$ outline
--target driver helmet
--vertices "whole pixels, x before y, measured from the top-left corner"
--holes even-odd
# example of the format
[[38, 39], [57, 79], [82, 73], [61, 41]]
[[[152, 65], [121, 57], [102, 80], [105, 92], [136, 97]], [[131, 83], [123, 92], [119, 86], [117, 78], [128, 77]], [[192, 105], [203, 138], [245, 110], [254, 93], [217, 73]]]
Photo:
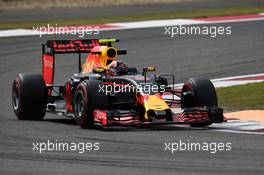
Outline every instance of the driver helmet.
[[126, 75], [128, 71], [128, 69], [127, 65], [123, 62], [119, 60], [114, 60], [116, 61], [112, 61], [109, 65], [108, 72], [109, 75], [113, 76], [117, 76]]

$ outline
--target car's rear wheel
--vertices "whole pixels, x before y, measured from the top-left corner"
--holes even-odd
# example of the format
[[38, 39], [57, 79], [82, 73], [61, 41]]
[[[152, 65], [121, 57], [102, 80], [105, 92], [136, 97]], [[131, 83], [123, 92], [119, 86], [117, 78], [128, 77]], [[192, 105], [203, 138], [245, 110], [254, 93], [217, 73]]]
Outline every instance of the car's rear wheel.
[[95, 80], [85, 80], [80, 83], [77, 87], [75, 92], [73, 104], [74, 104], [74, 110], [75, 116], [81, 128], [94, 128], [94, 120], [93, 113], [94, 109], [104, 109], [108, 107], [108, 99], [106, 94], [105, 96], [105, 93], [100, 91], [100, 87], [103, 87], [103, 83], [101, 81]]
[[38, 74], [20, 74], [18, 75], [17, 75], [13, 83], [12, 92], [12, 105], [15, 113], [18, 119], [23, 120], [40, 120], [45, 116], [46, 110], [46, 106], [47, 92], [45, 83], [43, 78], [42, 75]]
[[[190, 79], [184, 83], [182, 90], [181, 99], [181, 106], [184, 110], [184, 108], [197, 107], [216, 107], [217, 105], [217, 97], [215, 89], [212, 83], [209, 79], [203, 78], [192, 78]], [[212, 124], [212, 122], [204, 122], [206, 123], [192, 124], [190, 125], [193, 127], [201, 127], [206, 126]]]

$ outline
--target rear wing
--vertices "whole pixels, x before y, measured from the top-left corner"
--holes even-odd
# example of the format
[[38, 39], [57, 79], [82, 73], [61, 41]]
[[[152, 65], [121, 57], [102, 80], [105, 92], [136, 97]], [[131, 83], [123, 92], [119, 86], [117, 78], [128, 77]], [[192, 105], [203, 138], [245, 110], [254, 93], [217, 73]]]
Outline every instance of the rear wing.
[[117, 42], [120, 40], [116, 39], [85, 39], [81, 40], [48, 40], [46, 43], [42, 44], [42, 71], [43, 77], [47, 85], [52, 85], [54, 80], [55, 55], [57, 54], [61, 54], [74, 53], [78, 54], [79, 69], [79, 73], [81, 71], [82, 67], [81, 58], [81, 54], [84, 53], [90, 53], [93, 48], [97, 46], [107, 46], [111, 47], [113, 42]]
[[85, 39], [83, 40], [48, 40], [46, 43], [42, 44], [42, 54], [48, 54], [52, 55], [56, 54], [75, 53], [89, 53], [93, 47], [98, 46], [107, 46], [111, 47], [111, 45], [113, 42], [117, 42], [120, 40], [116, 39]]

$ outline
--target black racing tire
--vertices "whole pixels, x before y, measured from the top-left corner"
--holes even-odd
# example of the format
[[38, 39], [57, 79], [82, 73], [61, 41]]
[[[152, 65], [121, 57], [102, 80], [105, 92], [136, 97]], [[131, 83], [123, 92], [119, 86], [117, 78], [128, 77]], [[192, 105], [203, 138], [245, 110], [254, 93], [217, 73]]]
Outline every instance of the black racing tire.
[[79, 123], [80, 127], [84, 129], [90, 129], [95, 128], [94, 121], [93, 113], [94, 109], [104, 109], [108, 108], [109, 104], [107, 95], [104, 92], [100, 91], [100, 87], [103, 87], [103, 83], [101, 81], [97, 80], [83, 80], [77, 87], [75, 92], [73, 104], [74, 104], [74, 113], [78, 123]]
[[12, 92], [12, 104], [14, 111], [16, 115], [19, 120], [40, 120], [44, 118], [46, 112], [47, 94], [47, 90], [44, 79], [43, 79], [42, 75], [38, 74], [20, 74], [18, 75], [17, 75], [13, 83]]
[[[190, 79], [184, 83], [182, 90], [181, 99], [181, 105], [182, 109], [186, 108], [197, 107], [217, 107], [218, 105], [217, 101], [217, 97], [215, 89], [212, 83], [209, 79], [205, 78], [192, 78]], [[205, 123], [195, 124], [191, 124], [192, 127], [203, 127], [212, 124], [212, 122], [207, 122]]]

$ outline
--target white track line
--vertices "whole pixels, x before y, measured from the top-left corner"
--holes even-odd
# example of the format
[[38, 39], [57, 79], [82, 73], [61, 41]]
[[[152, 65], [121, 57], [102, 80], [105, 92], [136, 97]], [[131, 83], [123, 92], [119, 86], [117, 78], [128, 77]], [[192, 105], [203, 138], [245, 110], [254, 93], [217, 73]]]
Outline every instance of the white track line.
[[[201, 19], [176, 19], [160, 20], [156, 20], [142, 21], [134, 22], [114, 23], [109, 23], [103, 25], [109, 25], [113, 27], [102, 28], [98, 29], [101, 31], [120, 30], [133, 29], [148, 28], [161, 27], [170, 26], [189, 25], [206, 24], [225, 23], [242, 22], [255, 21], [264, 20], [264, 14], [262, 13], [258, 13], [259, 17], [253, 18], [248, 18], [246, 16], [243, 20], [243, 18], [230, 20], [230, 19], [221, 20], [221, 21], [217, 20], [213, 21], [208, 21]], [[35, 31], [27, 29], [15, 29], [13, 30], [0, 30], [0, 37], [23, 36], [38, 35]]]
[[243, 131], [238, 130], [226, 129], [215, 129], [211, 131], [225, 132], [233, 133], [244, 134], [251, 134], [260, 135], [264, 135], [264, 132], [252, 131], [245, 131], [241, 130]]
[[[219, 88], [220, 87], [225, 87], [237, 85], [241, 85], [250, 83], [263, 82], [264, 80], [235, 80], [233, 79], [248, 78], [253, 77], [264, 76], [264, 73], [260, 73], [258, 74], [254, 74], [239, 76], [226, 77], [222, 78], [212, 79], [211, 80], [215, 87]], [[174, 84], [174, 87], [177, 88], [181, 88], [183, 85], [183, 83], [177, 83], [179, 84]], [[172, 86], [171, 84], [170, 86]]]
[[257, 74], [252, 74], [240, 76], [234, 76], [221, 78], [215, 79], [210, 80], [214, 82], [215, 81], [233, 80], [232, 79], [248, 78], [251, 77], [264, 76], [264, 73], [261, 73]]

